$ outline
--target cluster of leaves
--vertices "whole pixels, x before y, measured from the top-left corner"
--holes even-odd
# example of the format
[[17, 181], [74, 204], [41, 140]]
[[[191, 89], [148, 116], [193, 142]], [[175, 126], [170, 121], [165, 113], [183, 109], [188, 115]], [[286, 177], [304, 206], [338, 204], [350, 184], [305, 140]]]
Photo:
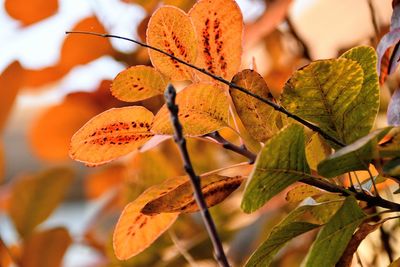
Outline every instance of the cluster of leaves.
[[[283, 66], [279, 59], [272, 58], [275, 72], [263, 77], [256, 69], [240, 69], [244, 41], [246, 46], [264, 37], [271, 26], [244, 25], [240, 9], [233, 0], [162, 1], [166, 6], [156, 9], [161, 1], [126, 0], [143, 6], [152, 15], [144, 19], [138, 30], [139, 35], [149, 45], [170, 54], [166, 55], [150, 49], [140, 49], [129, 56], [114, 50], [108, 40], [69, 35], [64, 41], [57, 64], [40, 70], [29, 70], [14, 62], [0, 75], [0, 88], [9, 88], [0, 92], [0, 129], [3, 125], [20, 88], [33, 88], [59, 80], [76, 66], [108, 54], [132, 66], [118, 74], [113, 81], [103, 81], [95, 92], [69, 94], [63, 102], [45, 111], [33, 127], [29, 137], [34, 151], [41, 159], [53, 161], [66, 160], [68, 151], [73, 158], [90, 166], [101, 166], [85, 177], [85, 192], [88, 199], [100, 199], [102, 205], [84, 232], [84, 242], [108, 258], [106, 262], [122, 266], [178, 266], [188, 252], [170, 257], [165, 265], [159, 264], [172, 244], [169, 238], [162, 234], [168, 229], [171, 237], [176, 233], [180, 238], [191, 241], [186, 249], [198, 259], [207, 259], [212, 257], [206, 238], [198, 233], [203, 231], [192, 214], [198, 211], [189, 179], [182, 174], [182, 164], [170, 139], [173, 133], [168, 110], [160, 97], [168, 84], [173, 83], [180, 88], [176, 101], [179, 108], [179, 117], [197, 171], [201, 173], [201, 186], [207, 205], [213, 208], [221, 237], [231, 242], [229, 258], [238, 265], [247, 259], [247, 266], [269, 266], [289, 241], [307, 232], [311, 238], [319, 231], [315, 241], [306, 239], [307, 256], [304, 260], [305, 266], [348, 266], [361, 241], [388, 220], [376, 211], [394, 212], [399, 210], [397, 203], [380, 199], [377, 189], [399, 180], [399, 129], [390, 127], [373, 130], [379, 107], [378, 73], [381, 84], [395, 70], [398, 62], [397, 5], [395, 0], [391, 31], [381, 40], [377, 49], [378, 59], [372, 47], [362, 46], [351, 49], [336, 59], [314, 61], [293, 73], [292, 68], [298, 61]], [[36, 227], [47, 218], [59, 204], [73, 180], [73, 172], [64, 168], [56, 168], [20, 178], [7, 187], [0, 199], [1, 208], [8, 212], [22, 241], [17, 246], [9, 247], [0, 242], [0, 265], [8, 266], [12, 262], [25, 266], [44, 266], [43, 258], [50, 267], [59, 265], [67, 248], [73, 241], [65, 228], [43, 229]], [[226, 212], [232, 208], [231, 200], [241, 198], [241, 209], [246, 213], [270, 210], [276, 195], [285, 194], [292, 211], [280, 221], [283, 210], [268, 229], [257, 230], [264, 233], [262, 242], [256, 250], [243, 252], [247, 240], [238, 237], [248, 231], [246, 227], [230, 227], [225, 224], [245, 217], [237, 210]], [[58, 9], [57, 1], [36, 0], [22, 6], [15, 0], [5, 2], [7, 12], [26, 27], [54, 14]], [[319, 127], [324, 132], [347, 145], [343, 148], [313, 132], [265, 103], [236, 88], [238, 86]], [[82, 19], [72, 30], [106, 31], [96, 16]], [[271, 23], [276, 26], [284, 17], [290, 0], [271, 4], [270, 10], [276, 12]], [[389, 124], [398, 126], [398, 96], [394, 95], [388, 111]], [[279, 50], [280, 31], [273, 31], [268, 37], [267, 45]], [[368, 170], [367, 179], [355, 184], [352, 178], [364, 175], [359, 170]], [[251, 161], [237, 164], [242, 158], [228, 151], [233, 150]], [[251, 229], [264, 222], [264, 215], [259, 215]], [[240, 242], [241, 252], [234, 255], [235, 242]], [[234, 192], [247, 180], [244, 193]], [[46, 2], [46, 9], [34, 10], [42, 2]], [[271, 19], [269, 11], [259, 22]], [[244, 146], [233, 146], [239, 138]], [[112, 242], [109, 235], [116, 223]], [[199, 71], [179, 60], [197, 67]], [[124, 157], [133, 152], [133, 157]], [[109, 162], [122, 157], [118, 162]]]
[[[370, 176], [372, 189], [360, 184], [358, 188], [353, 186], [350, 191], [330, 180], [358, 170], [369, 170], [369, 163], [384, 163], [378, 175], [396, 179], [397, 155], [397, 130], [389, 127], [372, 131], [379, 106], [379, 85], [376, 67], [377, 57], [373, 48], [364, 46], [353, 48], [337, 59], [320, 60], [311, 63], [294, 73], [286, 83], [281, 95], [273, 97], [261, 75], [250, 69], [239, 71], [241, 54], [242, 18], [240, 10], [234, 1], [220, 1], [200, 0], [188, 13], [171, 6], [162, 6], [150, 18], [147, 33], [147, 44], [168, 53], [168, 56], [150, 48], [149, 52], [153, 67], [133, 66], [120, 73], [113, 82], [111, 93], [122, 101], [133, 102], [161, 94], [167, 83], [189, 79], [192, 83], [178, 93], [176, 102], [179, 107], [178, 117], [183, 126], [184, 135], [188, 137], [202, 137], [230, 126], [229, 118], [235, 119], [235, 111], [251, 137], [264, 144], [258, 155], [244, 192], [241, 208], [246, 212], [255, 212], [273, 197], [298, 181], [312, 185], [295, 187], [287, 196], [297, 202], [312, 196], [312, 205], [300, 205], [272, 230], [269, 236], [247, 262], [247, 266], [268, 266], [277, 252], [292, 238], [316, 228], [321, 228], [305, 260], [305, 266], [335, 265], [338, 261], [350, 261], [344, 257], [354, 233], [375, 214], [366, 214], [359, 205], [356, 198], [366, 201], [368, 205], [380, 206], [393, 212], [398, 211], [398, 206], [389, 207], [379, 201], [375, 177]], [[165, 105], [155, 115], [139, 105], [105, 111], [92, 119], [72, 137], [70, 154], [73, 158], [91, 165], [99, 165], [125, 155], [155, 139], [164, 140], [158, 135], [172, 135], [173, 131]], [[183, 177], [169, 179], [148, 189], [124, 208], [116, 227], [113, 240], [116, 256], [120, 259], [127, 259], [139, 253], [148, 246], [175, 221], [179, 214], [198, 211], [188, 179]], [[222, 201], [240, 185], [245, 177], [241, 176], [221, 176], [213, 173], [200, 176], [204, 198], [208, 205], [212, 206]], [[272, 107], [251, 96], [249, 92], [283, 106], [288, 112], [315, 124], [328, 135], [347, 145], [342, 147], [321, 138], [316, 134], [306, 133], [303, 126], [287, 118]], [[228, 81], [247, 90], [239, 90], [220, 81]], [[389, 131], [393, 134], [390, 140], [379, 144]], [[368, 233], [374, 231], [382, 221], [370, 227]], [[206, 71], [199, 72], [188, 64], [194, 65]], [[316, 185], [323, 180], [323, 186]]]

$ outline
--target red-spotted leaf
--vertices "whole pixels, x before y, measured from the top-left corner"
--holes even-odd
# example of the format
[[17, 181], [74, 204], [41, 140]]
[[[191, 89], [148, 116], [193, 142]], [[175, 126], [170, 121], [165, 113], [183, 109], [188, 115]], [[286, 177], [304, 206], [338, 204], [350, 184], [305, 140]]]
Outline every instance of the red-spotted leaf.
[[[147, 28], [147, 43], [189, 63], [195, 63], [197, 52], [195, 31], [192, 23], [187, 14], [178, 8], [171, 6], [164, 6], [160, 8], [152, 15]], [[172, 80], [187, 80], [192, 78], [192, 70], [186, 66], [179, 63], [174, 59], [171, 58], [156, 51], [149, 50], [149, 54], [153, 65], [161, 72]]]
[[184, 179], [177, 179], [173, 180], [168, 180], [161, 184], [156, 185], [148, 189], [144, 192], [135, 200], [126, 206], [121, 215], [116, 226], [113, 236], [113, 246], [116, 257], [121, 260], [126, 260], [138, 254], [152, 244], [162, 233], [168, 229], [177, 218], [179, 213], [168, 213], [153, 215], [146, 215], [141, 212], [142, 209], [148, 202], [165, 194], [170, 190], [177, 187], [187, 181]]
[[75, 133], [71, 140], [70, 155], [73, 159], [92, 165], [99, 165], [110, 161], [127, 154], [133, 151], [142, 145], [154, 135], [149, 131], [152, 125], [153, 115], [150, 111], [143, 107], [136, 106], [128, 107], [110, 109], [98, 115], [85, 124], [82, 128]]
[[114, 80], [112, 84], [111, 91], [114, 96], [120, 100], [128, 102], [133, 102], [143, 100], [163, 93], [167, 85], [168, 79], [155, 69], [151, 67], [147, 66], [138, 65], [129, 68], [119, 73]]
[[[243, 19], [240, 9], [234, 0], [199, 0], [188, 13], [192, 20], [196, 30], [197, 36], [197, 41], [199, 49], [199, 54], [196, 62], [196, 66], [203, 68], [210, 72], [226, 79], [231, 80], [235, 73], [237, 73], [241, 64], [243, 25]], [[212, 80], [209, 76], [200, 75], [201, 80]]]
[[[188, 177], [171, 178], [168, 183], [175, 180], [185, 180], [185, 182], [177, 187], [171, 189], [162, 196], [147, 203], [142, 210], [142, 213], [151, 215], [168, 212], [179, 212], [184, 213], [195, 212], [199, 210], [196, 201], [194, 197], [191, 183]], [[208, 207], [213, 206], [221, 202], [240, 186], [244, 179], [244, 177], [240, 176], [230, 177], [214, 174], [201, 177], [201, 186], [204, 197]]]
[[[190, 136], [200, 136], [220, 129], [227, 126], [229, 111], [228, 113], [229, 106], [228, 99], [224, 91], [220, 88], [212, 84], [206, 83], [197, 83], [189, 86], [177, 94], [176, 103], [179, 107], [179, 112], [178, 116], [183, 127], [184, 134]], [[168, 135], [173, 134], [173, 129], [170, 120], [170, 115], [166, 106], [164, 105], [155, 116], [153, 126], [151, 129], [153, 133]]]
[[[234, 104], [240, 118], [247, 130], [253, 138], [260, 142], [264, 142], [276, 133], [283, 125], [283, 117], [271, 107], [252, 97], [231, 87], [230, 92]], [[261, 75], [254, 71], [249, 69], [246, 69], [236, 74], [233, 79], [232, 82], [264, 98], [272, 99], [272, 96], [265, 81]]]

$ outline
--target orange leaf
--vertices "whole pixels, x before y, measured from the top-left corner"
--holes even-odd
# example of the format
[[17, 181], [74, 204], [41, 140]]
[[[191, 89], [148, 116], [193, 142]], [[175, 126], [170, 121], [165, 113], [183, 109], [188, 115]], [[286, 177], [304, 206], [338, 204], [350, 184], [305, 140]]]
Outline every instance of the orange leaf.
[[22, 237], [25, 237], [32, 233], [33, 229], [50, 215], [62, 200], [73, 180], [73, 174], [69, 169], [61, 168], [53, 169], [31, 176], [24, 176], [17, 180], [13, 186], [12, 193], [10, 201], [9, 214], [12, 219], [17, 230]]
[[2, 141], [0, 139], [0, 185], [3, 181], [3, 180], [5, 172], [4, 155], [4, 149]]
[[4, 126], [8, 117], [8, 115], [13, 105], [19, 90], [21, 88], [23, 80], [23, 69], [18, 62], [13, 62], [1, 73], [0, 78], [0, 131]]
[[[279, 129], [283, 126], [283, 117], [271, 107], [252, 97], [247, 95], [244, 93], [235, 89], [231, 88], [230, 93], [238, 114], [243, 124], [252, 137], [260, 142], [264, 142], [280, 130]], [[272, 96], [265, 81], [260, 74], [252, 70], [247, 69], [240, 72], [235, 75], [232, 82], [264, 98], [268, 98], [272, 100]]]
[[57, 66], [52, 66], [41, 69], [33, 69], [35, 70], [30, 69], [26, 69], [25, 72], [26, 77], [24, 81], [24, 86], [29, 87], [27, 88], [34, 87], [38, 87], [47, 84], [56, 82], [69, 72], [69, 69], [63, 68], [59, 65], [55, 65]]
[[[110, 54], [114, 53], [110, 41], [106, 38], [93, 38], [93, 36], [79, 35], [67, 35], [64, 41], [63, 45], [61, 49], [61, 58], [59, 64], [63, 69], [67, 69], [69, 70], [77, 65], [86, 64], [104, 55]], [[88, 17], [79, 22], [73, 29], [72, 31], [90, 31], [103, 33], [107, 31], [96, 17]]]
[[[192, 20], [196, 30], [199, 53], [196, 63], [196, 66], [203, 68], [210, 72], [226, 79], [230, 80], [239, 69], [241, 64], [242, 48], [243, 22], [241, 11], [235, 1], [231, 0], [201, 0], [189, 11], [189, 16]], [[201, 80], [213, 80], [210, 77], [200, 74]]]
[[[176, 7], [170, 6], [163, 6], [156, 11], [152, 16], [149, 22], [147, 32], [147, 43], [150, 45], [167, 52], [189, 63], [195, 63], [197, 52], [197, 45], [195, 33], [192, 23], [186, 13]], [[192, 78], [192, 70], [167, 56], [163, 55], [158, 52], [149, 49], [150, 58], [154, 67], [174, 81], [187, 80]]]
[[97, 198], [101, 196], [105, 193], [117, 186], [121, 185], [128, 175], [128, 168], [124, 165], [106, 165], [105, 168], [90, 174], [84, 179], [86, 196], [90, 199]]
[[68, 97], [60, 104], [48, 108], [33, 124], [29, 137], [33, 151], [37, 156], [44, 160], [55, 161], [67, 160], [70, 140], [74, 133], [86, 122], [101, 110], [87, 99], [89, 98], [79, 97], [82, 95], [76, 95], [76, 97]]
[[61, 227], [57, 227], [59, 228], [54, 228], [35, 233], [24, 241], [22, 258], [21, 259], [21, 266], [28, 267], [48, 267], [61, 266], [63, 257], [67, 249], [72, 242], [72, 239], [66, 229]]
[[74, 159], [94, 166], [106, 163], [119, 157], [126, 155], [141, 146], [154, 135], [150, 131], [153, 118], [153, 114], [145, 108], [140, 106], [132, 106], [130, 107], [116, 108], [108, 110], [98, 115], [85, 124], [81, 129], [76, 132], [71, 141], [70, 156]]
[[[212, 84], [206, 83], [197, 83], [189, 86], [177, 94], [176, 103], [179, 107], [179, 112], [178, 116], [183, 127], [184, 134], [190, 136], [200, 136], [220, 129], [228, 126], [228, 109], [229, 105], [227, 96], [225, 94], [224, 90]], [[173, 134], [173, 130], [171, 125], [169, 112], [165, 104], [154, 117], [154, 124], [151, 130], [157, 134]]]
[[131, 67], [119, 73], [114, 80], [111, 89], [113, 95], [120, 100], [128, 102], [133, 102], [143, 100], [163, 93], [167, 85], [167, 79], [160, 73], [155, 69], [151, 67], [147, 66], [139, 66], [141, 65]]
[[177, 179], [169, 182], [167, 181], [161, 184], [156, 185], [148, 189], [140, 195], [137, 199], [126, 206], [121, 215], [116, 226], [113, 237], [113, 244], [116, 257], [121, 260], [125, 260], [134, 256], [141, 252], [149, 246], [164, 232], [171, 226], [178, 216], [178, 213], [174, 213], [151, 215], [146, 215], [141, 213], [141, 209], [150, 201], [167, 193], [170, 188], [174, 188], [185, 182], [185, 179]]
[[32, 0], [28, 1], [20, 0], [6, 0], [4, 4], [7, 12], [10, 16], [19, 21], [25, 26], [29, 25], [42, 20], [53, 15], [57, 12], [58, 8], [58, 0]]
[[[169, 190], [161, 196], [152, 200], [145, 205], [141, 211], [144, 214], [152, 215], [160, 213], [179, 212], [184, 213], [197, 212], [199, 209], [195, 200], [191, 183], [188, 177], [178, 177], [167, 180], [167, 182], [172, 184], [177, 180], [185, 180], [186, 182]], [[214, 174], [201, 177], [201, 186], [204, 197], [208, 207], [211, 207], [221, 202], [240, 186], [245, 177], [240, 176], [229, 177]]]

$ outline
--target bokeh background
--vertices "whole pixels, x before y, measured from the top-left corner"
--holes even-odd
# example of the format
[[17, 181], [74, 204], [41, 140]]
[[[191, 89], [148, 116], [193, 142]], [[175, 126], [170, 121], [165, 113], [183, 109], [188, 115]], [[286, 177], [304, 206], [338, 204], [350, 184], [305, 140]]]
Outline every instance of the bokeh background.
[[[88, 36], [65, 35], [65, 31], [74, 29], [110, 33], [144, 41], [148, 17], [162, 2], [175, 5], [187, 11], [195, 1], [189, 0], [143, 0], [0, 0], [0, 223], [0, 237], [15, 257], [32, 259], [27, 238], [18, 231], [15, 220], [27, 221], [29, 216], [18, 219], [10, 215], [10, 211], [19, 207], [22, 211], [43, 218], [29, 230], [36, 234], [57, 227], [66, 227], [70, 241], [58, 258], [64, 266], [175, 266], [180, 262], [186, 265], [188, 261], [180, 251], [178, 243], [182, 241], [195, 259], [205, 265], [210, 264], [211, 255], [201, 252], [207, 249], [204, 233], [195, 241], [188, 239], [197, 230], [187, 226], [194, 221], [201, 230], [197, 216], [184, 218], [175, 229], [138, 259], [127, 263], [120, 263], [113, 258], [110, 243], [110, 235], [123, 205], [150, 185], [166, 177], [182, 173], [178, 156], [172, 144], [168, 142], [158, 149], [141, 154], [135, 153], [105, 167], [89, 168], [68, 158], [68, 146], [71, 135], [93, 116], [109, 108], [128, 105], [113, 98], [108, 89], [113, 78], [122, 70], [131, 65], [150, 64], [146, 50], [126, 41]], [[336, 57], [349, 48], [361, 44], [376, 45], [382, 35], [388, 31], [392, 9], [390, 0], [237, 0], [245, 18], [243, 69], [254, 65], [263, 76], [272, 90], [279, 91], [292, 72], [312, 60]], [[277, 221], [286, 210], [286, 204], [278, 200], [266, 208], [262, 216], [243, 215], [238, 209], [237, 201], [241, 198], [239, 193], [227, 201], [232, 212], [225, 212], [223, 207], [212, 210], [220, 224], [228, 219], [231, 223], [223, 233], [232, 243], [229, 252], [239, 266], [260, 241], [259, 233], [266, 227]], [[195, 163], [199, 173], [244, 160], [216, 148], [190, 141]], [[307, 246], [295, 245], [277, 262], [278, 266], [295, 266], [304, 254]], [[383, 85], [381, 110], [385, 111], [391, 92], [398, 85], [395, 77]], [[49, 194], [47, 199], [27, 198], [39, 202], [36, 209], [40, 210], [45, 206], [45, 215], [37, 215], [34, 206], [19, 205], [28, 194], [41, 196]], [[162, 97], [139, 102], [155, 113], [163, 103]], [[47, 175], [57, 180], [59, 176], [72, 176], [63, 184], [52, 184], [46, 180]], [[384, 111], [377, 122], [380, 127], [386, 124]], [[9, 259], [3, 245], [0, 255], [6, 263]], [[42, 189], [29, 193], [35, 186]]]

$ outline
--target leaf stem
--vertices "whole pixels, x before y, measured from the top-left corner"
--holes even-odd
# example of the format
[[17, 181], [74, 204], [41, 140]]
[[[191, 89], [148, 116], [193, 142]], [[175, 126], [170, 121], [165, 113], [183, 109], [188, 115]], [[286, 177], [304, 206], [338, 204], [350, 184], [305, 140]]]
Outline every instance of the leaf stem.
[[254, 163], [256, 158], [256, 154], [253, 153], [247, 149], [244, 145], [238, 146], [230, 142], [220, 135], [219, 132], [216, 131], [205, 135], [205, 137], [208, 137], [216, 141], [217, 141], [217, 143], [221, 144], [223, 148], [230, 150], [244, 156], [245, 157], [249, 159], [249, 164], [253, 164]]
[[259, 100], [275, 109], [275, 110], [284, 114], [288, 117], [293, 119], [312, 130], [320, 134], [324, 138], [332, 142], [341, 147], [347, 146], [344, 143], [327, 133], [319, 127], [286, 110], [284, 107], [268, 99], [255, 94], [244, 88], [226, 80], [219, 76], [211, 73], [207, 71], [203, 68], [198, 67], [187, 62], [179, 58], [160, 49], [130, 38], [109, 34], [103, 34], [94, 32], [82, 31], [67, 31], [66, 34], [81, 34], [92, 35], [107, 38], [113, 38], [120, 39], [132, 42], [146, 48], [156, 51], [173, 59], [180, 63], [196, 70], [218, 81], [227, 85], [232, 88], [240, 91]]
[[178, 146], [184, 164], [184, 168], [190, 178], [193, 189], [196, 202], [199, 207], [201, 214], [209, 236], [214, 247], [215, 258], [221, 267], [229, 267], [229, 264], [225, 254], [218, 234], [214, 223], [204, 198], [201, 188], [201, 182], [199, 176], [197, 176], [193, 168], [186, 145], [186, 141], [183, 135], [182, 126], [179, 121], [178, 114], [179, 108], [175, 103], [176, 93], [175, 89], [170, 83], [165, 92], [165, 96], [166, 104], [170, 112], [171, 121], [175, 132], [174, 139]]

